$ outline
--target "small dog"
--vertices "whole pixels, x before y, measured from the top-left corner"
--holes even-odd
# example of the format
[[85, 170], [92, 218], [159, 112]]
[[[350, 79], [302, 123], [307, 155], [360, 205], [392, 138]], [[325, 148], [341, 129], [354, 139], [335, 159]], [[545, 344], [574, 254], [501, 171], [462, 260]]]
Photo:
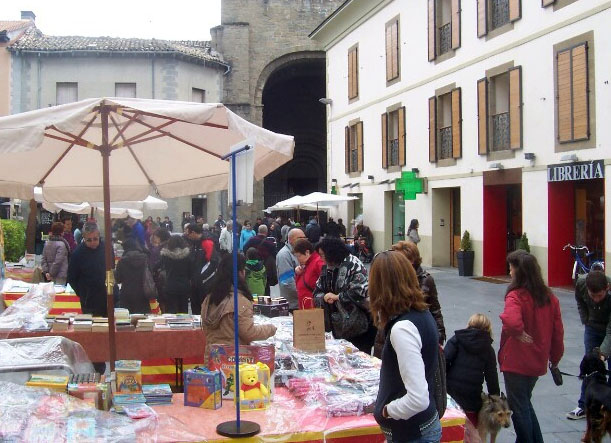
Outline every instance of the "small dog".
[[607, 370], [604, 363], [601, 359], [598, 351], [594, 350], [585, 356], [580, 364], [580, 371], [579, 378], [585, 381], [585, 406], [587, 426], [582, 442], [589, 442], [600, 443], [605, 435], [611, 435], [611, 388], [607, 384]]
[[509, 407], [506, 397], [502, 392], [500, 396], [486, 394], [482, 392], [482, 407], [478, 414], [478, 424], [477, 428], [481, 442], [486, 442], [487, 436], [490, 433], [490, 442], [495, 443], [497, 434], [502, 427], [508, 428], [510, 425], [510, 419], [512, 412]]

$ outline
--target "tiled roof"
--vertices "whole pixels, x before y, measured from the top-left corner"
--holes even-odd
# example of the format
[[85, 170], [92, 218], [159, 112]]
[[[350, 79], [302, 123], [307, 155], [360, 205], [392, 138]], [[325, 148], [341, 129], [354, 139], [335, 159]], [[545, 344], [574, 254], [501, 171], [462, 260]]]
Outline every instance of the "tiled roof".
[[209, 41], [176, 41], [149, 39], [101, 37], [67, 36], [50, 36], [42, 34], [38, 29], [32, 28], [27, 31], [8, 48], [15, 52], [21, 51], [28, 52], [44, 52], [48, 53], [68, 51], [86, 53], [97, 53], [102, 52], [109, 53], [149, 53], [181, 55], [205, 61], [219, 63], [226, 67], [227, 63], [223, 61], [222, 56], [212, 49]]
[[29, 20], [8, 21], [4, 21], [0, 20], [0, 31], [6, 31], [11, 32], [16, 30], [23, 29], [33, 24], [33, 22]]

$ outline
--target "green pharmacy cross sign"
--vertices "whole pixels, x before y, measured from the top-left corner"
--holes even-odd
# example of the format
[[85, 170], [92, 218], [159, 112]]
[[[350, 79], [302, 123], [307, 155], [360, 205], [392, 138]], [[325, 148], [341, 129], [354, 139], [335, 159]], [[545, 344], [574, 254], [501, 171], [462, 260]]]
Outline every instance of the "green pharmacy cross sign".
[[395, 185], [395, 191], [402, 192], [405, 200], [416, 200], [416, 195], [423, 192], [423, 179], [417, 178], [415, 172], [407, 171], [403, 171], [400, 179], [396, 180]]

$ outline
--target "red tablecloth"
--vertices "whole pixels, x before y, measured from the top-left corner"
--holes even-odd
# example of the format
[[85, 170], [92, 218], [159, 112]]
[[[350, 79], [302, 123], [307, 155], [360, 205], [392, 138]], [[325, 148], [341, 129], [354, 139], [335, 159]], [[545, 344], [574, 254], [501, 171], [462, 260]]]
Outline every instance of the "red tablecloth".
[[[338, 417], [327, 417], [324, 411], [319, 408], [311, 408], [295, 398], [285, 389], [279, 387], [276, 391], [274, 401], [267, 411], [244, 411], [241, 415], [242, 419], [256, 422], [262, 427], [259, 436], [239, 441], [251, 443], [262, 441], [274, 441], [308, 443], [332, 442], [337, 443], [383, 443], [385, 439], [371, 413], [362, 416]], [[171, 416], [184, 424], [184, 430], [199, 435], [208, 442], [228, 441], [216, 433], [216, 425], [226, 421], [235, 420], [235, 408], [232, 401], [224, 401], [222, 409], [212, 410], [183, 406], [183, 394], [174, 394], [173, 404], [153, 407], [157, 412]], [[464, 438], [465, 415], [458, 410], [448, 409], [442, 421], [443, 436], [441, 442], [462, 442]]]

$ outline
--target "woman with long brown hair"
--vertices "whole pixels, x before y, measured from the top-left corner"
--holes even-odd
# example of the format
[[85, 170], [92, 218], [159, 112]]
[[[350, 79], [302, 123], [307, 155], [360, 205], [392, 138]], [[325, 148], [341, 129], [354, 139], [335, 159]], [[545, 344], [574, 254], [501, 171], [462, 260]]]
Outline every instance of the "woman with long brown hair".
[[382, 366], [380, 372], [380, 384], [374, 414], [388, 442], [439, 442], [441, 438], [441, 426], [437, 410], [433, 388], [435, 371], [438, 365], [438, 333], [435, 321], [427, 308], [414, 268], [402, 253], [393, 251], [385, 251], [376, 255], [371, 266], [369, 285], [370, 304], [373, 318], [377, 327], [384, 330], [385, 341], [382, 353]]
[[500, 315], [503, 324], [498, 357], [501, 371], [504, 376], [506, 393], [509, 405], [513, 412], [512, 416], [517, 442], [523, 443], [536, 442], [543, 442], [541, 431], [531, 400], [532, 392], [539, 377], [547, 372], [548, 362], [556, 368], [564, 352], [563, 339], [563, 327], [560, 308], [558, 299], [544, 283], [539, 265], [535, 257], [523, 250], [518, 250], [509, 254], [507, 258], [512, 280], [506, 291], [504, 312]]

